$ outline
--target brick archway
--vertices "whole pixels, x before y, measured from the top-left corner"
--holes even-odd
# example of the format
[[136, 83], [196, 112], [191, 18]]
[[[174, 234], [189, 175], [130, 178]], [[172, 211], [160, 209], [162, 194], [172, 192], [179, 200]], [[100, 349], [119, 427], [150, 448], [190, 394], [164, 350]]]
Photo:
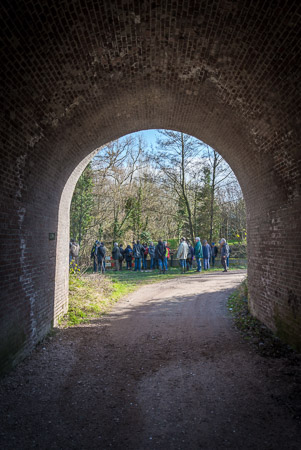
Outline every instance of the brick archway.
[[[223, 1], [202, 2], [170, 1], [63, 1], [56, 5], [46, 0], [33, 3], [18, 1], [15, 5], [7, 0], [3, 5], [1, 24], [3, 32], [2, 65], [5, 69], [4, 86], [4, 113], [1, 123], [3, 144], [1, 156], [1, 225], [2, 243], [0, 273], [2, 290], [1, 361], [15, 361], [29, 350], [50, 328], [66, 299], [66, 282], [64, 263], [67, 245], [60, 229], [66, 225], [61, 212], [67, 209], [74, 183], [85, 161], [96, 148], [127, 133], [150, 128], [177, 129], [201, 139], [217, 150], [233, 168], [242, 187], [247, 206], [250, 297], [253, 313], [297, 347], [301, 342], [301, 275], [298, 257], [301, 250], [300, 153], [300, 96], [298, 91], [300, 50], [298, 31], [300, 27], [300, 2], [277, 2], [258, 3]], [[49, 233], [55, 233], [56, 240], [49, 240]]]

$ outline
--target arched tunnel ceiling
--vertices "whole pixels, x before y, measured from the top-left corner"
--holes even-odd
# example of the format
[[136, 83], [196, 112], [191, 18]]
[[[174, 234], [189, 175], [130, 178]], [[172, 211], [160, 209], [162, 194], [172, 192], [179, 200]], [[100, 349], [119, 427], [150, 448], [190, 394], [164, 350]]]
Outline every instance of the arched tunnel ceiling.
[[[48, 134], [64, 132], [72, 124], [85, 124], [86, 135], [94, 136], [96, 144], [101, 127], [103, 132], [113, 119], [118, 123], [131, 119], [132, 129], [159, 126], [179, 127], [196, 135], [201, 127], [210, 144], [215, 144], [213, 136], [230, 114], [233, 125], [236, 117], [240, 128], [245, 120], [251, 139], [255, 139], [262, 152], [272, 151], [279, 135], [294, 138], [299, 126], [298, 106], [300, 6], [299, 2], [223, 1], [62, 1], [55, 3], [45, 0], [34, 3], [3, 1], [2, 27], [5, 45], [1, 50], [6, 73], [3, 85], [6, 93], [4, 114], [11, 124], [12, 118], [26, 129], [30, 148]], [[198, 110], [197, 123], [193, 123], [195, 115]], [[123, 131], [129, 132], [127, 124]]]

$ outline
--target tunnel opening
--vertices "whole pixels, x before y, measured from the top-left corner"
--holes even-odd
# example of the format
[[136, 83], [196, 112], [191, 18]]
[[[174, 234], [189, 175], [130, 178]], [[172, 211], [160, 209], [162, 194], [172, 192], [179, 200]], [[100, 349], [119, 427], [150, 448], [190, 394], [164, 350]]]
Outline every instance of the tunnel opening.
[[230, 245], [232, 263], [238, 264], [233, 258], [246, 260], [246, 215], [243, 197], [239, 184], [232, 170], [219, 154], [203, 142], [179, 132], [168, 130], [147, 130], [125, 136], [103, 147], [90, 162], [79, 179], [72, 197], [70, 223], [70, 238], [79, 245], [80, 253], [76, 258], [76, 264], [86, 271], [91, 264], [90, 253], [96, 241], [105, 241], [110, 253], [116, 240], [126, 246], [139, 238], [142, 243], [157, 242], [161, 235], [172, 247], [171, 257], [175, 258], [176, 249], [181, 236], [185, 236], [194, 245], [196, 236], [201, 236], [201, 243], [205, 239], [216, 246], [213, 257], [214, 264], [221, 238], [225, 237]]

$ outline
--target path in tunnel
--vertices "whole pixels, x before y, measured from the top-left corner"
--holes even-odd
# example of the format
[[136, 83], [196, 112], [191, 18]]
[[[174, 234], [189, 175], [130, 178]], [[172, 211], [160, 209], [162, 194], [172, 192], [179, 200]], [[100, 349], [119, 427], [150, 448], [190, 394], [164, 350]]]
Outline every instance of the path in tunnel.
[[292, 408], [289, 399], [296, 396], [298, 366], [291, 367], [289, 360], [265, 358], [257, 355], [234, 328], [226, 309], [226, 299], [246, 274], [242, 271], [238, 272], [204, 274], [164, 281], [158, 284], [145, 286], [118, 303], [110, 314], [95, 322], [59, 332], [43, 344], [13, 372], [0, 382], [1, 415], [0, 432], [0, 447], [7, 449], [110, 449], [266, 449], [298, 449], [301, 439], [300, 418]]

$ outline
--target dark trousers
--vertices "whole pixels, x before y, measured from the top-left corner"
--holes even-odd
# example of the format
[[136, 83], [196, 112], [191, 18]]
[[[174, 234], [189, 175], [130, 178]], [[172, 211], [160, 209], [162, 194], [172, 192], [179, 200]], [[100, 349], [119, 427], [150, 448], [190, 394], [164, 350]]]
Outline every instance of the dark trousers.
[[100, 259], [94, 258], [94, 272], [100, 272], [104, 273], [105, 271], [105, 263], [103, 258]]
[[222, 257], [221, 259], [221, 263], [225, 271], [226, 269], [227, 271], [227, 264], [226, 257]]

